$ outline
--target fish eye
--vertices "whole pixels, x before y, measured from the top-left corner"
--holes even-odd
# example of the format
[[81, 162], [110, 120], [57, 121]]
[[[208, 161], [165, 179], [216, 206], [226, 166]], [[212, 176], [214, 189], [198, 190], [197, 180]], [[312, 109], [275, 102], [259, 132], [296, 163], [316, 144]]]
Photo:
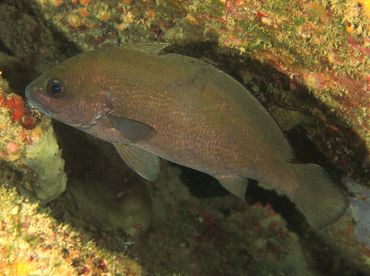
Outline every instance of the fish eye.
[[57, 79], [49, 79], [46, 83], [46, 85], [45, 90], [47, 94], [54, 98], [59, 98], [63, 97], [66, 91], [64, 83], [61, 80]]

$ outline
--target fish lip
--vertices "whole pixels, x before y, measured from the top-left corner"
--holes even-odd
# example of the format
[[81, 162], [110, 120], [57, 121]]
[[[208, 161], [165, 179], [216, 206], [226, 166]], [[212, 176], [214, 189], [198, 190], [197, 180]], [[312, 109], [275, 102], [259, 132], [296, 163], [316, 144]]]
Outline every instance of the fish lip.
[[32, 109], [36, 109], [37, 110], [43, 114], [47, 116], [52, 117], [53, 115], [53, 113], [48, 110], [47, 110], [40, 104], [39, 104], [28, 98], [27, 103]]
[[38, 111], [47, 116], [52, 117], [53, 115], [53, 113], [48, 110], [40, 104], [31, 99], [32, 97], [31, 95], [33, 91], [30, 86], [32, 85], [32, 83], [28, 85], [25, 90], [25, 95], [27, 99], [27, 103], [30, 107], [30, 108], [38, 110]]

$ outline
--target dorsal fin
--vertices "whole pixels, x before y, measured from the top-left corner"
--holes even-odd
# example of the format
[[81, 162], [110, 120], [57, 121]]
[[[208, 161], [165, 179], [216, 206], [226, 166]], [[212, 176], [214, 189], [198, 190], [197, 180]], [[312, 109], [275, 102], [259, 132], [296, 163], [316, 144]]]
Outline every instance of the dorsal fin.
[[136, 43], [132, 44], [129, 44], [121, 46], [126, 49], [129, 49], [141, 51], [146, 53], [156, 55], [163, 49], [169, 45], [170, 44], [164, 43]]

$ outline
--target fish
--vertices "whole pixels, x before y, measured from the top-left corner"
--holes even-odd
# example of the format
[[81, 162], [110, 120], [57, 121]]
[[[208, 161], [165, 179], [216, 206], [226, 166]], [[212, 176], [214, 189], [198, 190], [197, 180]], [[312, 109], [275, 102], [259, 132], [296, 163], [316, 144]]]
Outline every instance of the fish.
[[198, 59], [174, 53], [163, 53], [166, 43], [149, 43], [147, 44], [130, 44], [119, 47], [110, 47], [83, 53], [65, 60], [40, 76], [28, 85], [25, 90], [28, 105], [48, 116], [112, 144], [127, 165], [144, 178], [150, 181], [156, 181], [160, 171], [160, 158], [203, 172], [217, 179], [219, 183], [231, 193], [244, 201], [249, 179], [263, 182], [285, 193], [300, 209], [315, 228], [321, 230], [335, 223], [345, 212], [348, 206], [348, 199], [344, 191], [335, 184], [325, 170], [315, 164], [301, 164], [296, 159], [293, 149], [277, 123], [265, 108], [246, 88], [233, 78], [215, 67]]

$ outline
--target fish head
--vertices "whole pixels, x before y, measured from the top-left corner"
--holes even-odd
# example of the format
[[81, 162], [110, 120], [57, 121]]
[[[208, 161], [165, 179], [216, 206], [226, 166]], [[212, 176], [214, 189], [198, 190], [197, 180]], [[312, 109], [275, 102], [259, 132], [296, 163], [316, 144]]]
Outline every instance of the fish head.
[[99, 71], [93, 70], [94, 64], [87, 58], [80, 55], [69, 59], [61, 63], [48, 71], [30, 83], [25, 90], [28, 105], [32, 108], [36, 109], [42, 113], [66, 124], [81, 129], [90, 128], [106, 114], [111, 110], [110, 92], [103, 85], [99, 85]]

